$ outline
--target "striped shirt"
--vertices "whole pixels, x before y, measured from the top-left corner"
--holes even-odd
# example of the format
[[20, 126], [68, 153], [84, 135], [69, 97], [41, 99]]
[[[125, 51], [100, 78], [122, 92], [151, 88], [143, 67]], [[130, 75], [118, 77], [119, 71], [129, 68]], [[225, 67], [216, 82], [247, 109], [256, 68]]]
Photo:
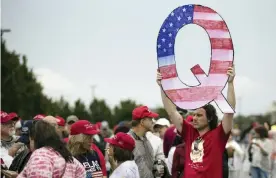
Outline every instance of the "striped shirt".
[[86, 177], [85, 170], [81, 163], [74, 158], [73, 157], [74, 162], [72, 163], [66, 163], [63, 157], [57, 152], [51, 148], [45, 147], [38, 149], [33, 152], [26, 166], [17, 178], [50, 178], [48, 177], [56, 178], [60, 178], [62, 177], [67, 178], [71, 178], [75, 177], [80, 178], [84, 178]]

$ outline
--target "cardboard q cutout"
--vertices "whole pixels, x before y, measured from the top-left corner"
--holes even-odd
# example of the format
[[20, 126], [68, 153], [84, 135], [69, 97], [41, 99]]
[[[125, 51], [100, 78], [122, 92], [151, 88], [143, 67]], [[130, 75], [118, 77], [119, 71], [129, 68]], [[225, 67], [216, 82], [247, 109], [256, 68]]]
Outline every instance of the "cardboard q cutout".
[[[221, 92], [227, 83], [228, 78], [227, 71], [228, 67], [231, 67], [234, 59], [234, 53], [232, 41], [227, 25], [219, 14], [210, 8], [199, 5], [185, 5], [174, 9], [164, 22], [160, 29], [157, 41], [157, 52], [159, 69], [163, 77], [162, 82], [161, 80], [162, 87], [165, 93], [174, 104], [183, 109], [196, 109], [205, 105], [214, 100], [223, 113], [233, 113], [235, 112]], [[174, 51], [174, 46], [177, 33], [182, 27], [189, 24], [196, 24], [205, 29], [209, 36], [211, 45], [211, 61], [208, 75], [206, 75], [202, 68], [198, 64], [191, 68], [191, 70], [200, 83], [198, 86], [189, 86], [183, 83], [179, 78], [176, 69], [176, 65]], [[197, 48], [194, 52], [200, 52]]]

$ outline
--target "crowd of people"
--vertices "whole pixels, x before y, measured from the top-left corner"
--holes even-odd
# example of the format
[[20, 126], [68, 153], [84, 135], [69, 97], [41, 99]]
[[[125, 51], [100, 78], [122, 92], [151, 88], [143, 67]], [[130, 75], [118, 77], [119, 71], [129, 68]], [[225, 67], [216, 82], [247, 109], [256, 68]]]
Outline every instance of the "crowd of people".
[[[248, 177], [257, 178], [267, 178], [276, 176], [275, 160], [276, 156], [276, 126], [263, 125], [256, 123], [251, 124], [247, 129], [242, 131], [232, 128], [234, 114], [225, 113], [220, 121], [213, 105], [208, 104], [198, 109], [190, 111], [176, 107], [166, 95], [161, 87], [162, 74], [157, 73], [157, 82], [160, 87], [162, 101], [169, 118], [159, 118], [158, 113], [153, 112], [146, 106], [134, 107], [130, 121], [119, 122], [112, 130], [106, 121], [95, 123], [80, 119], [74, 115], [69, 116], [65, 119], [59, 116], [55, 116], [39, 114], [30, 120], [21, 119], [16, 113], [7, 113], [1, 110], [1, 177], [9, 178], [14, 177], [25, 178], [29, 177], [38, 178], [108, 178], [203, 178], [244, 178]], [[230, 105], [235, 109], [235, 94], [233, 81], [235, 76], [234, 68], [229, 68], [228, 73], [229, 77], [227, 99]]]

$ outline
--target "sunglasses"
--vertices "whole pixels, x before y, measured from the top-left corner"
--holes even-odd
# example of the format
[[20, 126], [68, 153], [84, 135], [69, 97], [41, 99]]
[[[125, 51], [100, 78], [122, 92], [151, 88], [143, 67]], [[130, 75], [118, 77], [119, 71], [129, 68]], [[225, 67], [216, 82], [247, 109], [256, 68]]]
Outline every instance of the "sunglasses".
[[193, 149], [196, 151], [198, 151], [198, 146], [202, 139], [203, 138], [199, 137], [195, 140], [194, 147]]

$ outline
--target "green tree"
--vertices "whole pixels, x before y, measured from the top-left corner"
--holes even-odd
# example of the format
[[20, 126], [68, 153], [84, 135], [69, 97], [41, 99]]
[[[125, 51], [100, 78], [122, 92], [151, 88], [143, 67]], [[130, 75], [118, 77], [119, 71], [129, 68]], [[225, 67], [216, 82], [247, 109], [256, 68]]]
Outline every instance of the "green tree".
[[271, 119], [270, 115], [266, 114], [261, 114], [263, 115], [256, 115], [255, 117], [256, 121], [263, 125], [265, 122], [269, 124], [271, 124], [271, 120], [270, 117]]
[[39, 113], [45, 113], [49, 111], [51, 103], [49, 103], [50, 101], [42, 92], [42, 87], [40, 83], [36, 79], [36, 77], [32, 70], [27, 68], [27, 60], [26, 56], [21, 57], [20, 55], [15, 52], [11, 52], [7, 50], [5, 43], [2, 39], [1, 42], [1, 78], [2, 76], [1, 85], [1, 109], [7, 112], [16, 112], [20, 115], [22, 119], [31, 119], [35, 115]]
[[77, 100], [76, 100], [73, 110], [74, 115], [76, 115], [79, 119], [86, 120], [90, 120], [90, 117], [88, 111], [87, 111], [84, 103], [79, 99]]
[[121, 121], [128, 121], [132, 120], [132, 113], [133, 109], [137, 107], [139, 105], [134, 101], [129, 99], [127, 100], [122, 100], [118, 105], [114, 107], [114, 113], [112, 121], [110, 124], [114, 125], [119, 123]]
[[243, 130], [249, 126], [254, 120], [252, 117], [242, 116], [244, 115], [239, 115], [235, 117], [234, 120], [234, 126], [239, 128], [239, 129]]
[[168, 115], [166, 111], [163, 107], [158, 107], [155, 109], [153, 110], [158, 113], [160, 118], [164, 118], [169, 119]]
[[62, 95], [59, 100], [55, 102], [58, 109], [56, 113], [54, 114], [57, 115], [58, 115], [64, 118], [65, 119], [67, 118], [65, 117], [69, 117], [68, 116], [73, 114], [72, 109], [69, 104], [64, 98]]
[[101, 100], [96, 98], [90, 103], [89, 107], [91, 122], [94, 123], [99, 122], [105, 120], [109, 122], [110, 124], [112, 121], [112, 114], [111, 110], [103, 99]]

